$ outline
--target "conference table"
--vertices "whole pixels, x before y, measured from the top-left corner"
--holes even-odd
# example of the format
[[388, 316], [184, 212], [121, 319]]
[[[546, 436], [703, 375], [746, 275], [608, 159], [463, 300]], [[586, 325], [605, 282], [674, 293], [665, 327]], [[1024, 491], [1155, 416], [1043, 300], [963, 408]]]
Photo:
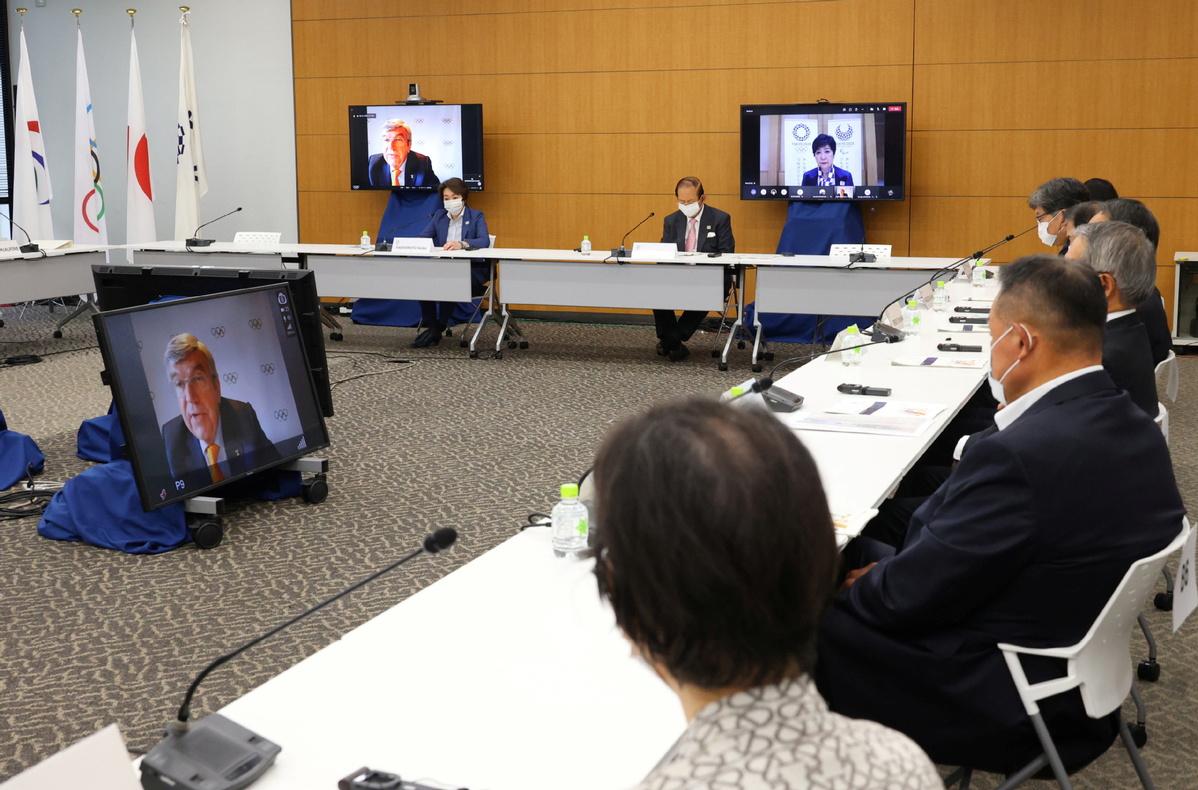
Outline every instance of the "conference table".
[[[745, 316], [745, 275], [753, 267], [758, 274], [752, 362], [754, 371], [761, 370], [762, 327], [756, 316], [762, 313], [810, 313], [822, 315], [876, 315], [898, 295], [913, 291], [956, 260], [947, 258], [882, 258], [873, 262], [852, 263], [847, 255], [724, 254], [715, 258], [706, 253], [635, 251], [636, 259], [614, 258], [601, 252], [586, 254], [571, 250], [489, 248], [467, 251], [364, 251], [352, 245], [221, 243], [190, 249], [181, 241], [134, 246], [136, 265], [204, 265], [241, 268], [276, 268], [289, 265], [316, 270], [320, 295], [328, 297], [402, 299], [462, 302], [471, 300], [470, 262], [487, 261], [491, 267], [489, 307], [468, 343], [471, 356], [476, 356], [478, 339], [488, 319], [499, 327], [494, 350], [499, 353], [511, 323], [510, 304], [627, 309], [698, 310], [734, 314], [717, 366], [726, 371], [731, 348]], [[726, 305], [724, 267], [734, 269], [736, 302]]]
[[[400, 774], [404, 779], [434, 786], [500, 790], [610, 790], [634, 786], [652, 768], [686, 726], [677, 697], [628, 649], [609, 608], [599, 600], [591, 572], [593, 561], [554, 558], [548, 529], [536, 527], [521, 532], [223, 708], [220, 713], [283, 746], [277, 761], [254, 786], [263, 790], [325, 790], [362, 766]], [[846, 382], [893, 388], [891, 397], [862, 400], [932, 401], [945, 406], [923, 434], [904, 437], [827, 432], [798, 428], [797, 413], [778, 416], [795, 430], [816, 459], [833, 513], [839, 514], [838, 543], [857, 532], [928, 445], [985, 379], [986, 367], [899, 367], [895, 359], [941, 356], [934, 346], [957, 334], [938, 331], [950, 314], [931, 314], [923, 335], [894, 344], [869, 346], [860, 367], [847, 368], [838, 359], [817, 359], [777, 380], [779, 384], [806, 397], [800, 412], [822, 409], [845, 397], [835, 387]], [[968, 341], [988, 347], [987, 332], [972, 332]], [[985, 351], [958, 355], [960, 359], [987, 360]], [[968, 297], [982, 300], [993, 293], [969, 292]], [[436, 555], [417, 562], [439, 563]]]
[[[0, 303], [11, 304], [57, 298], [65, 295], [86, 294], [93, 292], [95, 287], [92, 275], [92, 265], [106, 263], [109, 247], [89, 246], [73, 246], [61, 249], [46, 249], [36, 253], [21, 253], [17, 250], [0, 250]], [[76, 309], [57, 322], [54, 335], [60, 337], [63, 326], [79, 315], [92, 309], [91, 303], [84, 301]]]

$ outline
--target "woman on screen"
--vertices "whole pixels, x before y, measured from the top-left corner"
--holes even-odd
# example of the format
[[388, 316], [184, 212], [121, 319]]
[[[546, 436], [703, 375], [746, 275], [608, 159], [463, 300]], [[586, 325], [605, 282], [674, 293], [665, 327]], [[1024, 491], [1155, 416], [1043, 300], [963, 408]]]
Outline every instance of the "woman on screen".
[[[484, 214], [465, 205], [470, 189], [460, 178], [450, 178], [440, 184], [440, 193], [443, 205], [419, 235], [433, 240], [435, 246], [448, 251], [490, 247], [490, 238]], [[414, 348], [422, 348], [438, 344], [444, 332], [449, 326], [456, 303], [420, 301], [423, 330], [410, 345]], [[472, 293], [476, 296], [482, 294], [490, 272], [488, 263], [471, 263]]]
[[907, 737], [872, 722], [853, 720], [830, 712], [811, 679], [818, 622], [834, 595], [839, 563], [831, 518], [814, 460], [790, 430], [764, 410], [737, 408], [703, 398], [661, 405], [614, 428], [596, 458], [596, 579], [631, 647], [678, 696], [689, 725], [668, 755], [649, 774], [636, 790], [695, 790], [712, 787], [712, 766], [718, 766], [728, 788], [788, 787], [935, 788], [944, 787], [928, 758]]
[[827, 134], [819, 134], [812, 143], [812, 150], [818, 166], [803, 173], [802, 186], [854, 186], [853, 178], [851, 173], [834, 165], [833, 161], [836, 151], [836, 143], [834, 138]]

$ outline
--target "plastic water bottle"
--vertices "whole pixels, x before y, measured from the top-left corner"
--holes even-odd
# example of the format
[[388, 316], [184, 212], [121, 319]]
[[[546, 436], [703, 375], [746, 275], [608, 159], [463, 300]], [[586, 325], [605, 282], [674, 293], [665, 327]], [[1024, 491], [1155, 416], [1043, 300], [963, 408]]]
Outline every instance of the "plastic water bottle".
[[841, 346], [840, 353], [842, 364], [846, 366], [859, 366], [865, 351], [863, 347], [865, 342], [856, 325], [852, 325], [847, 328]]
[[916, 299], [912, 298], [907, 300], [906, 305], [902, 308], [903, 332], [905, 337], [918, 337], [921, 333], [921, 315], [918, 303]]
[[578, 499], [578, 486], [574, 484], [563, 484], [560, 489], [562, 500], [551, 510], [552, 542], [555, 557], [576, 557], [588, 548], [588, 510]]
[[944, 312], [948, 310], [949, 304], [949, 295], [945, 285], [945, 281], [937, 281], [936, 286], [933, 292], [933, 310], [937, 312]]
[[364, 230], [360, 238], [360, 246], [363, 251], [374, 249], [370, 236], [366, 230]]
[[584, 236], [580, 245], [580, 252], [584, 255], [590, 255], [592, 252], [592, 244], [588, 236], [584, 235]]
[[986, 271], [982, 266], [980, 260], [974, 261], [974, 263], [971, 273], [970, 281], [972, 286], [976, 288], [984, 287], [986, 278]]

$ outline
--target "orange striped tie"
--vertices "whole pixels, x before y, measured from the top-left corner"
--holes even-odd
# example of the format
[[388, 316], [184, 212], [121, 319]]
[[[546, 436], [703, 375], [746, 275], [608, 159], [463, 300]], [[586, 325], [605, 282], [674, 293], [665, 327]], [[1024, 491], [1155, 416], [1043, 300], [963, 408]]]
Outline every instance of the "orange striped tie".
[[205, 451], [209, 464], [209, 468], [210, 474], [214, 483], [218, 483], [223, 481], [225, 477], [219, 467], [217, 458], [220, 449], [218, 445], [212, 444], [206, 447]]

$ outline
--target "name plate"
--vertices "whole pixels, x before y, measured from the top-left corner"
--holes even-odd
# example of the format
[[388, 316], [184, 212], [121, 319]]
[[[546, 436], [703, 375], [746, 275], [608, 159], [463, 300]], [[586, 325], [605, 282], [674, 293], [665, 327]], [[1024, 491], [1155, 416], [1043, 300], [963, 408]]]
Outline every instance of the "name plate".
[[677, 252], [676, 245], [667, 243], [635, 242], [632, 249], [631, 260], [643, 260], [656, 261], [664, 258], [671, 259], [675, 257]]
[[398, 252], [433, 253], [433, 239], [425, 237], [397, 237], [392, 240], [391, 251]]

